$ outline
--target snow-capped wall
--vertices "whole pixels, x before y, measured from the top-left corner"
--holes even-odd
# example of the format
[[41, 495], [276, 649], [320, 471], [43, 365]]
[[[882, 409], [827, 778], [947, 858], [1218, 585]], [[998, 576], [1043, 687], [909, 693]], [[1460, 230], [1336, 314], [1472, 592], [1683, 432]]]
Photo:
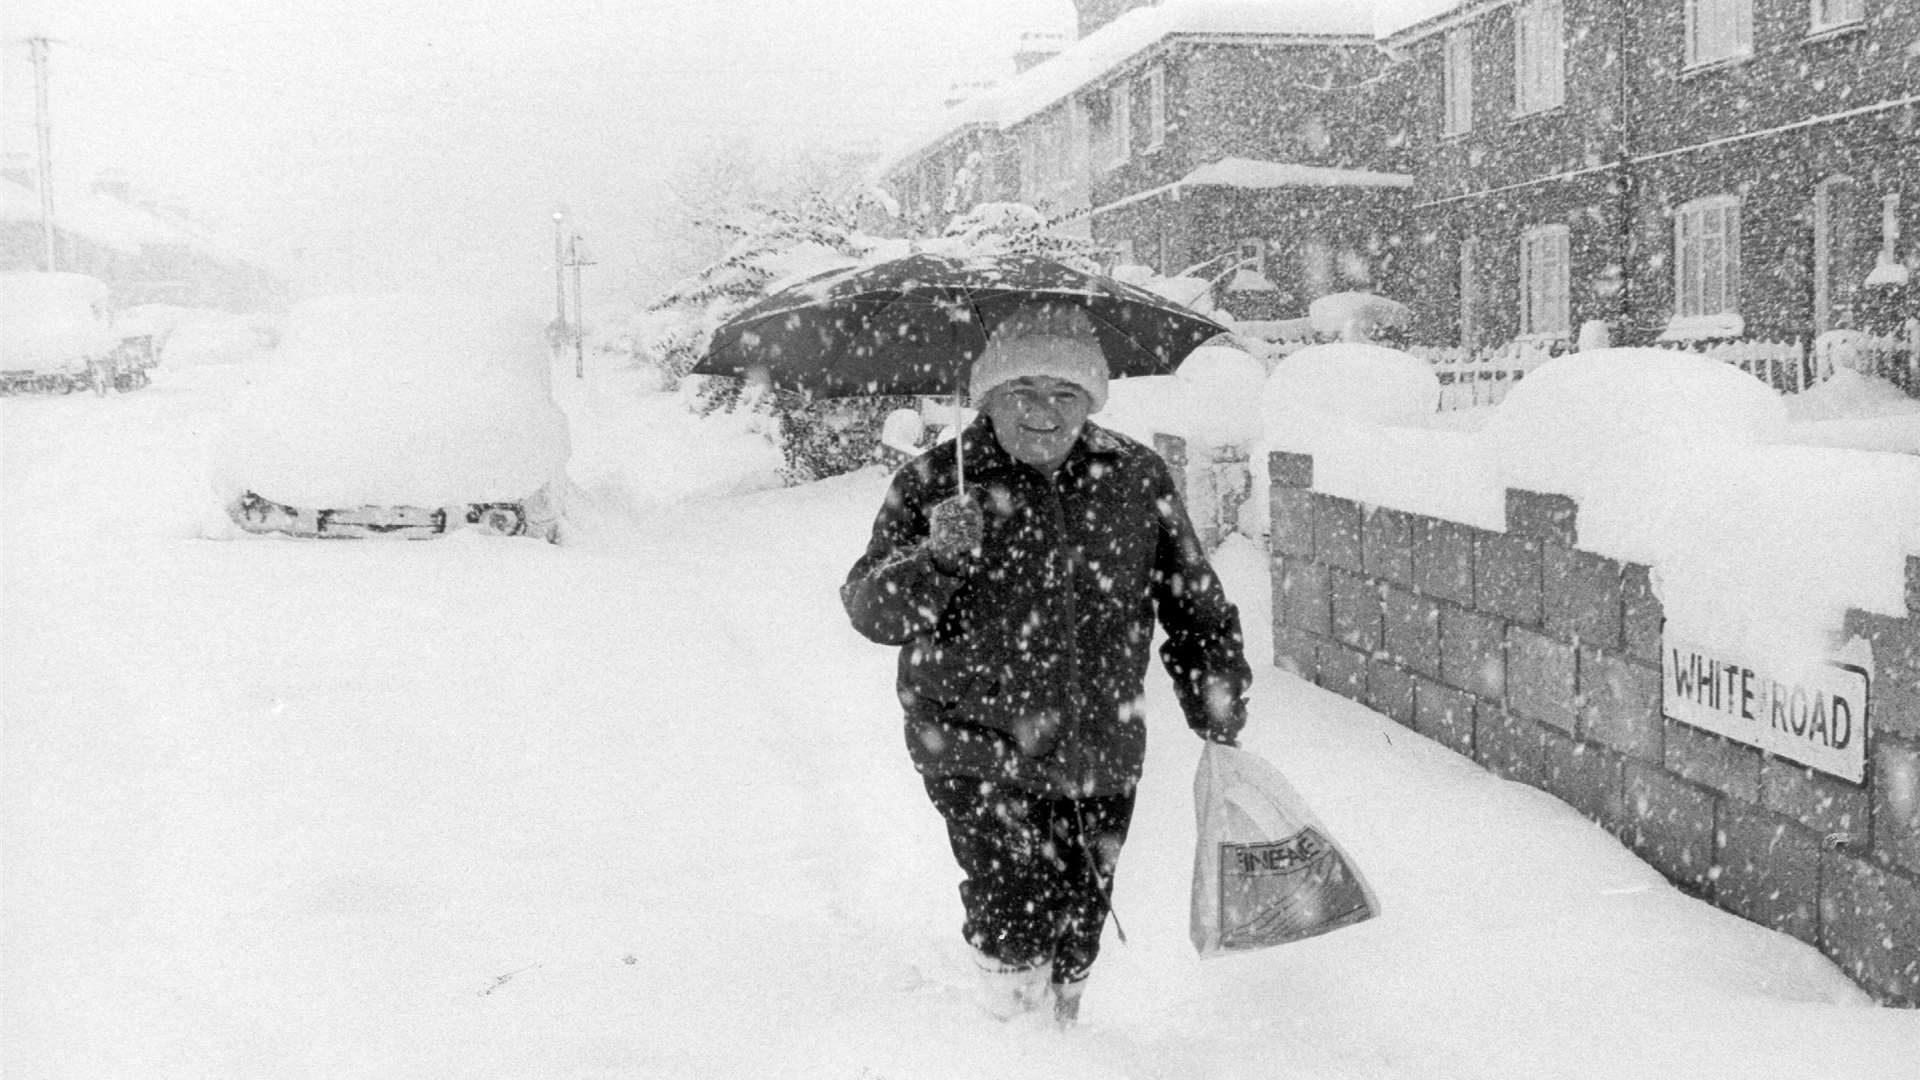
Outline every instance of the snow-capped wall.
[[1834, 662], [1815, 672], [1782, 670], [1687, 636], [1667, 622], [1650, 567], [1581, 547], [1580, 507], [1568, 496], [1507, 489], [1501, 531], [1375, 505], [1315, 490], [1313, 456], [1279, 451], [1270, 460], [1275, 663], [1364, 704], [1480, 763], [1495, 774], [1549, 791], [1597, 821], [1684, 889], [1735, 913], [1815, 944], [1873, 994], [1890, 1003], [1920, 1006], [1920, 555], [1904, 558], [1904, 610], [1898, 615], [1849, 610]]

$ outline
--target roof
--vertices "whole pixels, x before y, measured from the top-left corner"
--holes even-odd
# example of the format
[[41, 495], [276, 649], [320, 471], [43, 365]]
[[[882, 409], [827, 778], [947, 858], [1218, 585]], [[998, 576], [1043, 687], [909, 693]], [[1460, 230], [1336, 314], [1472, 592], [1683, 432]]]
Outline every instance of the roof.
[[970, 125], [992, 123], [1004, 131], [1081, 90], [1163, 41], [1173, 36], [1226, 36], [1373, 41], [1375, 34], [1373, 0], [1163, 0], [1157, 5], [1130, 10], [1055, 56], [1018, 75], [994, 91], [964, 101], [905, 139], [882, 159], [876, 170], [881, 173], [931, 148]]
[[1454, 24], [1456, 17], [1476, 8], [1483, 10], [1513, 2], [1513, 0], [1492, 0], [1488, 4], [1478, 0], [1395, 0], [1382, 4], [1375, 28], [1382, 39], [1398, 44], [1422, 38]]
[[[152, 214], [112, 197], [95, 193], [56, 190], [54, 199], [55, 223], [58, 228], [81, 236], [103, 247], [134, 254], [147, 244], [195, 244], [196, 238]], [[38, 192], [10, 180], [0, 180], [0, 221], [40, 221], [41, 206]]]

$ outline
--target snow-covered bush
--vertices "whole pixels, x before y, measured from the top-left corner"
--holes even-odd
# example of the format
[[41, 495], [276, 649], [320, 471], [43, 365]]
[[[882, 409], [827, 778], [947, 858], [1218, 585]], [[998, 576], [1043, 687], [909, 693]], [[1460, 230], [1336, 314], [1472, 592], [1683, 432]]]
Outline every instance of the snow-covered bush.
[[1785, 423], [1786, 412], [1779, 393], [1732, 365], [1693, 353], [1652, 348], [1614, 348], [1565, 355], [1548, 361], [1513, 386], [1482, 432], [1500, 477], [1509, 486], [1585, 498], [1598, 476], [1623, 457], [1645, 460], [1682, 442], [1692, 445], [1747, 444]]
[[1306, 347], [1277, 361], [1266, 382], [1262, 398], [1266, 434], [1276, 449], [1313, 450], [1313, 438], [1330, 425], [1340, 427], [1351, 421], [1388, 425], [1420, 425], [1438, 409], [1439, 381], [1429, 363], [1410, 354], [1382, 346], [1355, 342], [1339, 342]]
[[[657, 369], [662, 386], [674, 388], [706, 352], [716, 329], [735, 313], [788, 285], [823, 272], [926, 252], [958, 256], [977, 254], [1039, 254], [1084, 270], [1097, 270], [1099, 251], [1090, 240], [1060, 233], [1058, 223], [1028, 205], [1009, 203], [982, 204], [957, 217], [939, 236], [883, 237], [862, 229], [863, 215], [873, 208], [871, 194], [862, 190], [839, 203], [815, 192], [790, 208], [758, 203], [718, 226], [738, 236], [726, 255], [654, 302], [636, 322], [635, 362]], [[751, 393], [736, 379], [709, 378], [691, 397], [692, 406], [703, 415], [745, 409], [764, 411], [773, 420], [767, 427], [786, 458], [788, 479], [797, 483], [847, 472], [881, 460], [880, 434], [887, 412], [915, 404], [908, 398], [859, 398], [809, 402], [798, 393]]]
[[230, 364], [258, 358], [270, 348], [272, 342], [264, 340], [255, 319], [248, 316], [216, 316], [179, 320], [168, 334], [161, 352], [163, 366], [172, 367]]
[[1191, 353], [1178, 369], [1177, 376], [1186, 391], [1189, 413], [1187, 428], [1182, 432], [1190, 442], [1202, 446], [1240, 446], [1249, 444], [1261, 437], [1262, 425], [1260, 402], [1267, 373], [1261, 361], [1239, 348], [1223, 345], [1203, 345]]

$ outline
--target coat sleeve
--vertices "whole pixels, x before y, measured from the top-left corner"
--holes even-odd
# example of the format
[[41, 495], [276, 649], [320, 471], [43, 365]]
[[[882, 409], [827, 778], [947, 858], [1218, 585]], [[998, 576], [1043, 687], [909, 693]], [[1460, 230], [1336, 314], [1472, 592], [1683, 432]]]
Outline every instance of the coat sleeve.
[[1246, 720], [1246, 693], [1252, 682], [1252, 672], [1244, 654], [1244, 640], [1237, 609], [1227, 598], [1164, 466], [1156, 461], [1159, 470], [1156, 504], [1159, 534], [1151, 585], [1158, 618], [1167, 635], [1159, 651], [1189, 726], [1197, 733], [1218, 741], [1233, 742]]
[[940, 571], [923, 545], [928, 533], [926, 479], [915, 465], [909, 465], [896, 474], [874, 523], [866, 551], [853, 566], [839, 592], [854, 629], [877, 643], [899, 645], [933, 631], [952, 596], [961, 588], [964, 579]]

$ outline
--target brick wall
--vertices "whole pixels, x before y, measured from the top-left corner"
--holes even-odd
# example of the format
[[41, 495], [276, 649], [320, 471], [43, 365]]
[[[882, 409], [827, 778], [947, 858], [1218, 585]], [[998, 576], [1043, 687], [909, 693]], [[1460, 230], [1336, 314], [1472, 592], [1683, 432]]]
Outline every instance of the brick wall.
[[1854, 611], [1845, 629], [1871, 642], [1876, 670], [1869, 702], [1868, 776], [1857, 786], [1663, 716], [1660, 660], [1663, 616], [1646, 568], [1579, 549], [1576, 504], [1564, 496], [1509, 490], [1504, 533], [1361, 503], [1312, 490], [1312, 456], [1277, 452], [1270, 457], [1274, 662], [1476, 760], [1492, 773], [1551, 792], [1594, 820], [1688, 893], [1818, 947], [1883, 1003], [1920, 1008], [1920, 633], [1920, 557], [1907, 558], [1907, 615], [1899, 619]]

